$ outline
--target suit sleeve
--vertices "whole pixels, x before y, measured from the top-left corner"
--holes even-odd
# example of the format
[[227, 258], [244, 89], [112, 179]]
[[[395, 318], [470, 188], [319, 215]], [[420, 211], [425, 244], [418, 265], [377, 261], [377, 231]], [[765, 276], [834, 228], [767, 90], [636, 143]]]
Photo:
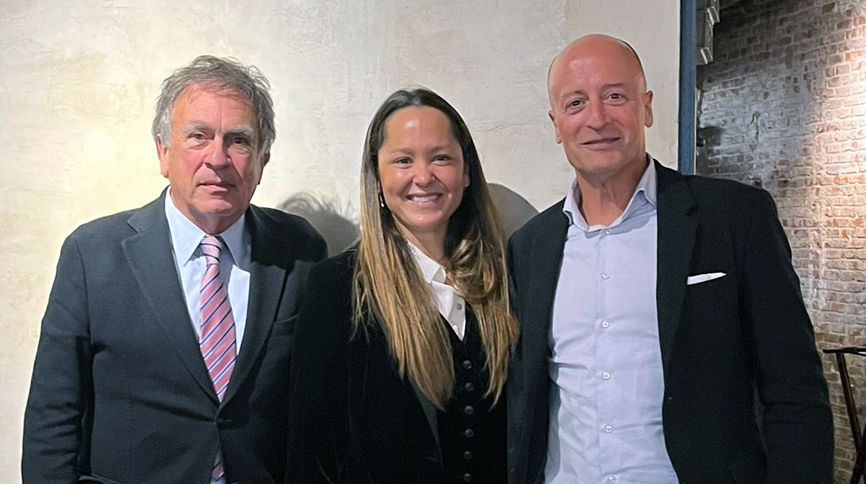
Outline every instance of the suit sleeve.
[[345, 448], [348, 444], [347, 389], [348, 385], [347, 348], [349, 337], [346, 307], [349, 303], [341, 290], [346, 283], [328, 274], [333, 267], [329, 261], [313, 267], [308, 280], [308, 297], [298, 317], [295, 327], [291, 365], [291, 383], [289, 429], [289, 447], [285, 482], [311, 484], [344, 482]]
[[520, 326], [519, 339], [513, 350], [509, 363], [509, 374], [506, 382], [507, 414], [507, 462], [509, 474], [509, 481], [514, 480], [522, 457], [519, 453], [520, 447], [521, 425], [524, 419], [525, 404], [522, 400], [523, 395], [522, 356], [523, 345], [522, 340], [523, 329], [518, 308], [518, 296], [516, 280], [517, 271], [515, 253], [515, 242], [513, 237], [508, 241], [507, 256], [507, 262], [511, 311]]
[[[507, 262], [510, 308], [513, 316], [517, 319], [520, 330], [517, 343], [513, 349], [509, 363], [509, 370], [508, 378], [506, 383], [507, 395], [509, 399], [508, 414], [515, 413], [522, 407], [517, 404], [516, 398], [520, 393], [522, 378], [521, 374], [522, 350], [522, 323], [520, 319], [519, 305], [518, 301], [519, 297], [516, 278], [517, 269], [515, 255], [514, 238], [509, 240], [507, 247]], [[516, 442], [517, 431], [520, 420], [516, 419], [509, 419], [509, 433], [515, 432], [513, 441]], [[509, 448], [511, 447], [512, 439], [509, 439]]]
[[92, 399], [91, 355], [87, 313], [87, 291], [82, 260], [76, 240], [71, 236], [63, 245], [52, 290], [43, 320], [25, 413], [22, 464], [23, 484], [73, 483], [77, 481], [87, 463], [85, 420], [89, 403]]
[[768, 453], [766, 483], [771, 484], [796, 483], [831, 483], [833, 459], [833, 426], [827, 388], [816, 347], [812, 326], [802, 299], [799, 282], [791, 263], [791, 250], [777, 216], [775, 206], [769, 193], [761, 191], [762, 196], [755, 205], [744, 258], [743, 269], [745, 275], [744, 302], [754, 344], [753, 354], [758, 382], [759, 395], [764, 406], [764, 436]]

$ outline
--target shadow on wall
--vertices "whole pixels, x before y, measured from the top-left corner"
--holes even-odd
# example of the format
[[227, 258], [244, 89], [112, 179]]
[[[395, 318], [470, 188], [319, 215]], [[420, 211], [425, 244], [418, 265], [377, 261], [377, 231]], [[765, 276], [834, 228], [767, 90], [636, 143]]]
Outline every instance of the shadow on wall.
[[489, 183], [488, 188], [494, 206], [497, 209], [504, 232], [508, 238], [527, 221], [534, 216], [539, 213], [525, 198], [508, 188], [502, 185], [494, 183]]
[[723, 128], [716, 126], [698, 127], [696, 142], [696, 174], [700, 174], [707, 175], [712, 171], [710, 167], [710, 160], [712, 156], [718, 156], [718, 150], [716, 149], [721, 143]]
[[[338, 199], [320, 199], [309, 193], [297, 193], [280, 204], [278, 208], [286, 212], [303, 217], [323, 236], [327, 243], [330, 257], [338, 254], [356, 243], [359, 237], [359, 228], [350, 206], [342, 207]], [[504, 186], [491, 183], [488, 187], [494, 205], [499, 213], [503, 230], [508, 237], [538, 212], [524, 197]]]
[[[728, 178], [759, 188], [764, 188], [764, 178], [763, 173], [765, 169], [749, 169], [748, 162], [755, 166], [755, 157], [754, 153], [758, 151], [758, 133], [757, 128], [750, 136], [747, 153], [742, 153], [743, 149], [739, 149], [737, 153], [730, 155], [722, 152], [728, 139], [722, 139], [727, 135], [729, 139], [735, 136], [727, 133], [725, 129], [719, 126], [698, 127], [696, 142], [696, 174], [706, 176]], [[753, 120], [759, 119], [759, 113], [755, 112], [753, 116]], [[740, 170], [732, 169], [731, 166], [742, 166]], [[724, 162], [718, 160], [726, 158], [734, 161]]]
[[278, 206], [278, 208], [289, 213], [303, 217], [321, 234], [327, 243], [329, 256], [333, 256], [340, 253], [357, 242], [359, 235], [359, 229], [350, 209], [341, 207], [338, 199], [318, 199], [310, 193], [298, 193], [290, 197]]

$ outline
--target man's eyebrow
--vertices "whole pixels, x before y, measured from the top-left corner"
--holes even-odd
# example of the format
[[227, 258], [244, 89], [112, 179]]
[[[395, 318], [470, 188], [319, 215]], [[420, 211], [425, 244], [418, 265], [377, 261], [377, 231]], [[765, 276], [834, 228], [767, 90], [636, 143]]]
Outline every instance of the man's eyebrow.
[[[215, 130], [212, 124], [202, 121], [193, 120], [187, 123], [183, 128], [184, 135], [188, 135], [194, 132], [201, 131], [211, 132]], [[255, 138], [255, 131], [253, 127], [247, 125], [243, 125], [230, 128], [225, 132], [225, 136], [235, 136], [239, 135], [244, 136], [252, 140]]]
[[586, 91], [582, 89], [577, 89], [563, 93], [561, 97], [565, 98], [566, 97], [577, 95], [586, 95]]
[[[610, 84], [606, 84], [602, 86], [601, 90], [618, 89], [627, 89], [628, 85], [625, 83], [612, 83]], [[573, 96], [586, 96], [587, 94], [584, 89], [577, 89], [565, 93], [560, 97], [563, 99]]]
[[186, 134], [196, 131], [212, 130], [213, 128], [211, 124], [203, 121], [198, 121], [194, 120], [185, 124], [183, 128], [183, 133]]
[[255, 130], [250, 126], [245, 125], [243, 126], [239, 126], [231, 128], [226, 131], [226, 135], [240, 135], [245, 136], [251, 139], [255, 138]]

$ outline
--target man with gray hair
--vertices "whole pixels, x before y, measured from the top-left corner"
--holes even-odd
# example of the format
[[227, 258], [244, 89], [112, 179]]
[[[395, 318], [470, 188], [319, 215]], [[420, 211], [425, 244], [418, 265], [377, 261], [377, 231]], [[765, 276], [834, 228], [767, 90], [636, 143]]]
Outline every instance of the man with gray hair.
[[305, 220], [279, 211], [249, 205], [275, 138], [273, 105], [267, 81], [256, 68], [212, 56], [202, 56], [164, 80], [152, 129], [163, 176], [170, 182], [159, 198], [144, 207], [102, 218], [79, 227], [64, 242], [39, 341], [24, 422], [23, 482], [38, 484], [85, 482], [118, 483], [274, 483], [282, 480], [285, 468], [290, 340], [305, 277], [312, 264], [326, 256], [325, 242]]

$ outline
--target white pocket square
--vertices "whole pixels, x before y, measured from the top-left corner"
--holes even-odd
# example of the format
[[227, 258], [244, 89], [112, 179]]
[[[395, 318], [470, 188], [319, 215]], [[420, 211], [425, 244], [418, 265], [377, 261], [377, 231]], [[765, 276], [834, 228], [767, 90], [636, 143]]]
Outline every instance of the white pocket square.
[[723, 277], [727, 274], [723, 272], [716, 272], [712, 273], [708, 273], [688, 276], [687, 281], [687, 285], [691, 285], [698, 284]]

